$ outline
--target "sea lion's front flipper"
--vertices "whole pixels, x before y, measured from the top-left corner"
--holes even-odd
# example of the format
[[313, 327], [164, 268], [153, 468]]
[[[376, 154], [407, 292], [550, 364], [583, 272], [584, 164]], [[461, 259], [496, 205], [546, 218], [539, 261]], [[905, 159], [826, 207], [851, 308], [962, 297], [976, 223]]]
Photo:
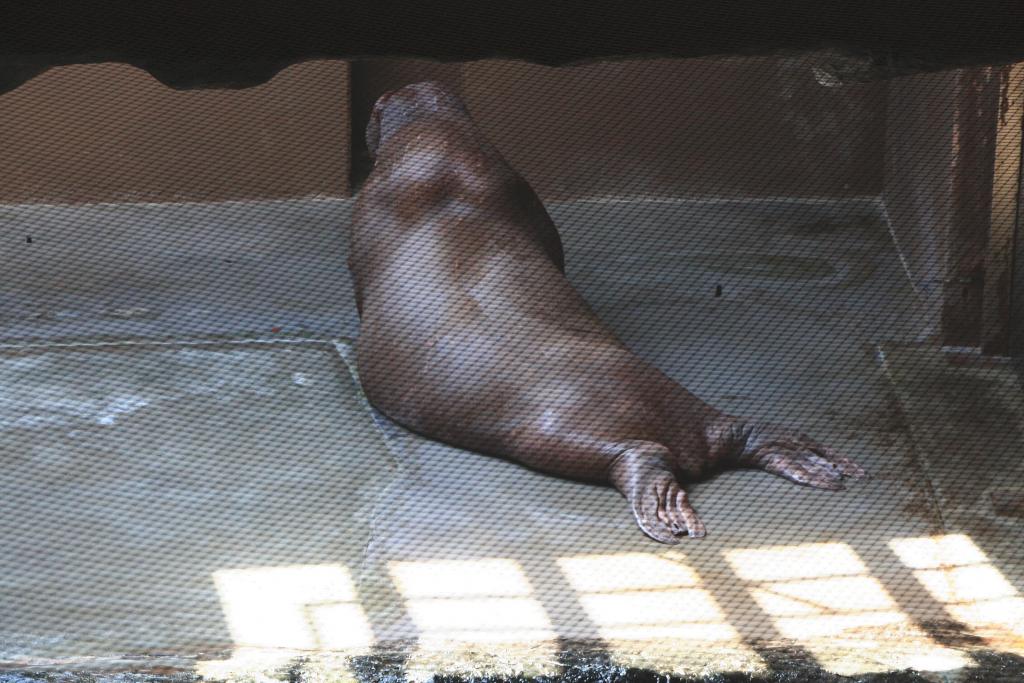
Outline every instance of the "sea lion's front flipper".
[[705, 527], [690, 504], [686, 493], [678, 482], [672, 467], [673, 458], [671, 452], [663, 445], [651, 442], [639, 442], [624, 448], [615, 460], [610, 471], [611, 483], [624, 495], [631, 505], [637, 524], [645, 534], [662, 543], [675, 544], [679, 542], [679, 536], [702, 537], [706, 534]]

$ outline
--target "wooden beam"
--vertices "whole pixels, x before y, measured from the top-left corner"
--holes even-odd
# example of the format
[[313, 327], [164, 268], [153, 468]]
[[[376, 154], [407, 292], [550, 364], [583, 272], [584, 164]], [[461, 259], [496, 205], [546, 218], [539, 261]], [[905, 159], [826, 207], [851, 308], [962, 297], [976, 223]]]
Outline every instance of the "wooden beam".
[[1015, 242], [1019, 233], [1020, 203], [1021, 196], [1022, 130], [1024, 123], [1024, 62], [1000, 68], [1000, 104], [996, 134], [991, 213], [985, 268], [982, 320], [982, 349], [984, 353], [1003, 355], [1010, 353], [1011, 325], [1011, 295], [1015, 287], [1018, 298], [1024, 295], [1020, 282], [1014, 283]]
[[946, 103], [935, 102], [934, 106], [949, 107], [953, 118], [948, 141], [951, 166], [947, 180], [940, 165], [920, 170], [920, 182], [925, 185], [939, 184], [949, 195], [948, 223], [943, 236], [944, 271], [941, 275], [942, 289], [941, 340], [945, 346], [981, 348], [982, 344], [982, 317], [984, 302], [985, 271], [990, 229], [996, 129], [999, 107], [999, 68], [989, 67], [955, 71], [956, 86], [952, 100]]

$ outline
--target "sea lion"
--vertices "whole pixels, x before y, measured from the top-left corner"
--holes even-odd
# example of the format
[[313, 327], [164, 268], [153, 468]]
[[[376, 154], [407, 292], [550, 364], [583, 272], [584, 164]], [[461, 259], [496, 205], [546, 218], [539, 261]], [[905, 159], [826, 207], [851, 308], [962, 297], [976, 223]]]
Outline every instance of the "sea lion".
[[385, 94], [375, 103], [365, 137], [375, 165], [355, 201], [349, 260], [361, 325], [355, 356], [365, 394], [375, 408], [412, 432], [462, 448], [504, 458], [559, 477], [612, 485], [626, 498], [641, 529], [656, 541], [675, 544], [681, 535], [704, 537], [705, 531], [682, 486], [729, 467], [759, 468], [808, 486], [837, 490], [845, 477], [862, 477], [865, 472], [850, 460], [795, 430], [732, 416], [710, 406], [634, 353], [603, 323], [565, 277], [563, 248], [557, 229], [533, 189], [484, 138], [457, 94], [438, 82], [422, 82]]

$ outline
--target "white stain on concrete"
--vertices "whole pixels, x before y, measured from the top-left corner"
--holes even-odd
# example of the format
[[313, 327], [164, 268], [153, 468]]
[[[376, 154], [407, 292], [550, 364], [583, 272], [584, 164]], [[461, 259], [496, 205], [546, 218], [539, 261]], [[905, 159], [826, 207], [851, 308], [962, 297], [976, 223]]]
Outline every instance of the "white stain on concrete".
[[116, 418], [120, 415], [130, 414], [147, 406], [149, 402], [141, 396], [125, 395], [113, 397], [106, 405], [104, 412], [95, 418], [97, 423], [103, 425], [112, 425], [116, 423]]
[[119, 394], [100, 401], [92, 400], [77, 400], [73, 398], [51, 398], [43, 397], [21, 403], [12, 418], [0, 419], [0, 430], [12, 428], [19, 429], [35, 429], [84, 421], [101, 425], [114, 425], [120, 416], [131, 414], [149, 405], [149, 401], [140, 396], [129, 394]]
[[[146, 377], [110, 377], [101, 369], [112, 363], [116, 366], [120, 362], [116, 356], [92, 355], [77, 357], [77, 371], [97, 364], [97, 380], [67, 387], [54, 378], [63, 372], [59, 356], [46, 354], [7, 357], [0, 360], [0, 432], [11, 430], [37, 430], [65, 426], [79, 431], [86, 425], [106, 427], [119, 424], [123, 418], [146, 408], [201, 396], [219, 403], [229, 403], [255, 396], [263, 398], [275, 396], [281, 387], [282, 380], [254, 367], [251, 352], [242, 348], [254, 344], [246, 339], [236, 351], [219, 350], [214, 352], [200, 346], [224, 346], [225, 342], [195, 344], [195, 348], [179, 348], [148, 361], [137, 362], [136, 367], [149, 368]], [[316, 383], [315, 377], [306, 371], [291, 371], [283, 383], [306, 387]], [[190, 369], [186, 378], [164, 380], [174, 367]], [[323, 346], [324, 342], [303, 340], [300, 345]], [[159, 349], [160, 344], [148, 344]]]
[[[21, 428], [33, 429], [61, 423], [62, 421], [59, 416], [49, 415], [26, 415], [13, 420], [13, 426]], [[0, 429], [4, 425], [0, 423]]]

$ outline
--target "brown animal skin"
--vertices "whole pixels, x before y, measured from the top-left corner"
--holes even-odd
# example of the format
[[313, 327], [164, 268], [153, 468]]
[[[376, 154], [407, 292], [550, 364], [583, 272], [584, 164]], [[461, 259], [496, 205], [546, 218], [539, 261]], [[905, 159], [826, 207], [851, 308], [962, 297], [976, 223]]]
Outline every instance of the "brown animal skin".
[[511, 460], [555, 476], [612, 485], [627, 498], [640, 529], [659, 542], [677, 543], [679, 536], [704, 537], [706, 529], [689, 503], [681, 482], [694, 482], [724, 468], [756, 467], [812, 487], [838, 490], [844, 478], [865, 476], [858, 465], [795, 430], [732, 417], [710, 406], [629, 350], [597, 316], [564, 276], [564, 257], [557, 229], [531, 188], [482, 137], [459, 98], [443, 84], [426, 81], [383, 95], [374, 106], [366, 140], [376, 162], [355, 203], [349, 261], [361, 323], [356, 356], [364, 391], [374, 407], [411, 431], [455, 446]]

